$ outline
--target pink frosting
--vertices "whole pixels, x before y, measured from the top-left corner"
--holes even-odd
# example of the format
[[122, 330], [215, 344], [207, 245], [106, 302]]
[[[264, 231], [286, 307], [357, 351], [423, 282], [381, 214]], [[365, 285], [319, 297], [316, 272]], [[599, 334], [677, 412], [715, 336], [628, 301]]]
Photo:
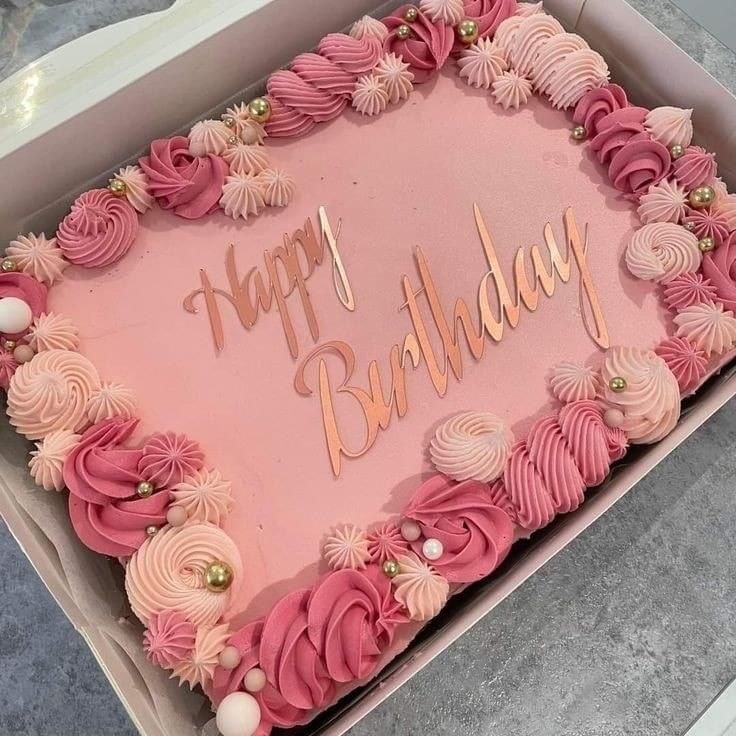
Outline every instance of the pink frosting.
[[11, 380], [18, 367], [18, 363], [16, 361], [12, 352], [0, 349], [0, 388], [7, 391], [10, 385]]
[[680, 337], [672, 337], [662, 342], [655, 348], [655, 352], [663, 359], [677, 380], [681, 393], [685, 394], [695, 389], [705, 375], [707, 368], [707, 359], [705, 353], [685, 339]]
[[81, 194], [74, 203], [69, 214], [63, 219], [56, 234], [57, 243], [68, 260], [73, 263], [90, 268], [107, 266], [119, 260], [129, 250], [135, 239], [138, 229], [138, 216], [135, 210], [125, 198], [116, 196], [106, 189], [94, 189]]
[[[442, 475], [435, 475], [418, 488], [405, 512], [406, 517], [418, 523], [425, 538], [434, 538], [442, 542], [444, 549], [443, 555], [431, 563], [449, 582], [464, 583], [474, 582], [489, 574], [505, 559], [513, 540], [513, 526], [506, 512], [493, 504], [486, 484], [471, 480], [457, 484]], [[421, 538], [412, 544], [414, 551], [421, 556], [423, 542]]]
[[147, 440], [143, 447], [138, 466], [139, 476], [149, 481], [159, 488], [171, 488], [183, 482], [186, 477], [191, 475], [202, 468], [204, 460], [204, 456], [198, 444], [183, 435], [178, 435], [172, 432], [155, 434]]
[[698, 146], [690, 146], [682, 156], [674, 162], [674, 174], [677, 180], [687, 189], [693, 189], [700, 186], [713, 184], [717, 174], [717, 166], [715, 155]]
[[609, 176], [612, 184], [629, 198], [637, 199], [648, 190], [650, 186], [658, 183], [668, 175], [671, 165], [671, 158], [668, 149], [661, 143], [655, 140], [648, 133], [640, 133], [631, 138], [612, 158], [609, 168]]
[[70, 492], [69, 507], [72, 524], [83, 543], [96, 552], [112, 556], [128, 557], [147, 540], [146, 528], [151, 525], [162, 526], [166, 520], [166, 509], [169, 503], [169, 493], [155, 493], [147, 498], [140, 498], [135, 494], [136, 484], [141, 480], [138, 469], [143, 450], [126, 448], [123, 444], [132, 434], [138, 421], [113, 419], [90, 427], [65, 461], [63, 473], [64, 482]]
[[584, 126], [588, 136], [592, 137], [598, 133], [598, 126], [602, 119], [613, 112], [628, 107], [629, 103], [625, 92], [618, 84], [608, 84], [588, 91], [578, 102], [574, 112], [573, 119], [576, 124]]
[[313, 119], [293, 109], [286, 106], [277, 99], [267, 96], [267, 98], [271, 106], [271, 115], [265, 127], [269, 136], [274, 137], [296, 137], [304, 135], [310, 131], [316, 124]]
[[647, 112], [644, 108], [636, 107], [625, 107], [613, 111], [597, 121], [597, 134], [590, 143], [602, 164], [608, 164], [616, 153], [634, 136], [645, 132], [644, 123]]
[[684, 221], [691, 224], [691, 231], [700, 239], [708, 237], [713, 238], [716, 246], [720, 246], [729, 236], [730, 232], [727, 220], [718, 210], [710, 207], [699, 210], [689, 208]]
[[388, 560], [395, 560], [399, 555], [404, 554], [409, 550], [409, 543], [404, 539], [398, 526], [391, 522], [386, 522], [369, 531], [367, 535], [368, 545], [368, 550], [371, 562], [378, 564], [382, 564]]
[[467, 19], [475, 20], [478, 24], [480, 37], [492, 36], [503, 21], [515, 15], [518, 8], [517, 0], [463, 0], [464, 14]]
[[712, 283], [699, 272], [689, 272], [676, 277], [664, 285], [664, 300], [671, 311], [677, 312], [690, 306], [716, 300], [717, 292]]
[[140, 159], [139, 164], [149, 179], [149, 190], [163, 209], [172, 209], [179, 216], [189, 219], [197, 219], [216, 210], [224, 182], [229, 170], [228, 163], [218, 156], [211, 154], [204, 156], [192, 156], [189, 151], [189, 140], [182, 135], [169, 138], [156, 140], [151, 143], [149, 155]]
[[[20, 299], [27, 303], [35, 319], [47, 311], [47, 297], [48, 291], [46, 286], [28, 274], [16, 272], [0, 273], [0, 299], [7, 297], [12, 297]], [[13, 340], [19, 340], [25, 333], [15, 334], [0, 333], [1, 337]]]
[[318, 53], [345, 71], [357, 77], [372, 70], [378, 62], [382, 55], [381, 42], [371, 37], [356, 39], [348, 35], [340, 33], [331, 33], [320, 40], [318, 47]]
[[154, 616], [149, 620], [147, 629], [144, 634], [143, 647], [150, 660], [157, 666], [170, 669], [185, 660], [191, 653], [195, 646], [196, 629], [186, 618], [183, 614], [175, 610], [168, 610]]
[[296, 57], [290, 67], [303, 81], [316, 89], [325, 91], [333, 95], [347, 99], [351, 96], [356, 79], [356, 75], [348, 71], [324, 56], [314, 53], [305, 53]]
[[620, 430], [605, 425], [601, 408], [593, 401], [586, 400], [565, 405], [557, 416], [540, 419], [533, 426], [526, 440], [517, 443], [514, 447], [502, 483], [494, 484], [493, 493], [498, 502], [512, 505], [519, 524], [531, 531], [544, 527], [559, 513], [566, 513], [575, 509], [582, 501], [585, 488], [601, 484], [608, 474], [612, 462], [624, 456], [627, 446], [626, 435]]
[[410, 24], [411, 34], [405, 41], [397, 37], [397, 29], [406, 23], [404, 16], [410, 5], [403, 5], [391, 15], [382, 20], [389, 30], [389, 34], [384, 42], [385, 53], [394, 53], [402, 57], [404, 62], [409, 64], [409, 68], [414, 76], [414, 84], [425, 83], [435, 72], [443, 66], [452, 51], [455, 40], [455, 34], [453, 28], [441, 21], [433, 23], [425, 13], [419, 12], [417, 20]]
[[728, 310], [736, 311], [736, 233], [732, 233], [724, 243], [713, 251], [705, 254], [702, 264], [702, 271], [712, 284], [716, 291], [718, 298]]
[[267, 82], [267, 89], [270, 99], [277, 99], [286, 106], [293, 109], [318, 123], [331, 120], [341, 114], [347, 104], [347, 98], [341, 94], [334, 94], [327, 90], [314, 86], [300, 77], [294, 70], [279, 70], [270, 76]]
[[309, 600], [307, 619], [310, 639], [326, 666], [329, 675], [335, 682], [344, 683], [369, 677], [376, 669], [380, 654], [391, 645], [396, 627], [408, 621], [408, 617], [394, 597], [390, 581], [378, 566], [370, 566], [364, 571], [344, 569], [324, 577], [315, 587]]

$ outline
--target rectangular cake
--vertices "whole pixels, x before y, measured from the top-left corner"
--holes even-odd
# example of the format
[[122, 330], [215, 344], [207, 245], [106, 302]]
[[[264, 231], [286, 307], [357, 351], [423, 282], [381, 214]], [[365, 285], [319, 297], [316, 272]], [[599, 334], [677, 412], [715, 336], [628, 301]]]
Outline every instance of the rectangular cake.
[[345, 34], [331, 34], [267, 80], [264, 94], [195, 124], [188, 134], [154, 140], [144, 157], [78, 197], [54, 233], [20, 235], [8, 245], [0, 276], [0, 378], [11, 426], [32, 442], [30, 474], [43, 490], [68, 493], [70, 522], [82, 544], [125, 565], [125, 586], [149, 659], [212, 700], [222, 736], [259, 736], [307, 722], [396, 656], [457, 590], [491, 575], [515, 543], [578, 508], [632, 445], [658, 442], [677, 426], [681, 401], [733, 357], [736, 343], [736, 199], [719, 177], [715, 155], [697, 145], [692, 109], [638, 107], [611, 78], [603, 57], [536, 4], [504, 0], [421, 0], [380, 20], [363, 17]]

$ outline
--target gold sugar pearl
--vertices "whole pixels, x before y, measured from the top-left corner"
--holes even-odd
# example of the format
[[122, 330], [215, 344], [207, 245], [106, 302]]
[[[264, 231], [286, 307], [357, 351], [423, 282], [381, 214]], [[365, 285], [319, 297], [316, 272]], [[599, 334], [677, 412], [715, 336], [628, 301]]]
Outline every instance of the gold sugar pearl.
[[711, 237], [705, 237], [699, 241], [698, 246], [702, 253], [706, 253], [715, 250], [715, 240]]
[[476, 21], [469, 19], [465, 19], [456, 26], [456, 33], [459, 40], [463, 43], [469, 45], [474, 43], [479, 38], [479, 27]]
[[418, 19], [419, 12], [417, 8], [413, 6], [411, 6], [406, 9], [404, 16], [404, 20], [410, 23], [414, 22]]
[[7, 339], [3, 341], [3, 348], [8, 352], [13, 352], [17, 346], [17, 345], [16, 341]]
[[223, 115], [222, 118], [223, 123], [229, 128], [234, 128], [236, 125], [236, 119], [229, 115]]
[[236, 135], [231, 135], [227, 140], [228, 145], [234, 146], [241, 142], [240, 138]]
[[573, 128], [571, 132], [571, 136], [575, 141], [579, 142], [585, 140], [587, 136], [587, 132], [584, 126], [578, 125]]
[[257, 97], [250, 101], [248, 105], [248, 115], [254, 120], [259, 123], [266, 123], [270, 118], [272, 110], [269, 101], [263, 97]]
[[389, 578], [394, 578], [399, 572], [399, 566], [397, 561], [393, 560], [386, 560], [383, 564], [382, 569], [384, 574]]
[[206, 588], [212, 592], [224, 592], [229, 589], [233, 581], [233, 571], [227, 563], [217, 560], [209, 564], [204, 572], [203, 581]]
[[9, 258], [4, 258], [0, 266], [0, 270], [4, 273], [9, 273], [13, 272], [17, 270], [17, 264], [13, 259]]
[[612, 391], [616, 393], [620, 393], [626, 390], [627, 386], [627, 382], [623, 377], [619, 376], [613, 376], [609, 382], [609, 386]]
[[716, 195], [715, 190], [709, 186], [700, 186], [690, 192], [689, 197], [689, 204], [695, 209], [702, 209], [708, 207], [714, 202]]
[[685, 228], [689, 231], [694, 231], [696, 227], [696, 223], [693, 221], [687, 221], [684, 225]]
[[670, 147], [669, 151], [672, 159], [676, 160], [680, 158], [684, 155], [685, 151], [685, 147], [680, 144], [675, 144]]
[[139, 497], [143, 498], [147, 498], [151, 496], [154, 492], [154, 488], [153, 484], [147, 481], [142, 481], [137, 484], [136, 489], [136, 493]]
[[158, 527], [155, 526], [155, 525], [151, 525], [146, 528], [146, 534], [150, 537], [154, 536], [156, 535], [158, 531]]
[[125, 183], [121, 180], [117, 178], [114, 178], [109, 180], [108, 188], [111, 193], [117, 196], [124, 196], [126, 193], [126, 187]]
[[409, 26], [405, 24], [402, 24], [397, 27], [396, 31], [396, 35], [399, 40], [407, 40], [411, 35], [411, 30]]

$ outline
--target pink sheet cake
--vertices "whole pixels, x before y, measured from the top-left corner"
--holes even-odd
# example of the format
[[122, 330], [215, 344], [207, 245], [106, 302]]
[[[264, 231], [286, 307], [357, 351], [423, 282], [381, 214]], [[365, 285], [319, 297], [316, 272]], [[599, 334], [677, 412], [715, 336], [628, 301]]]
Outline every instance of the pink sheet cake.
[[0, 378], [10, 423], [35, 444], [29, 464], [34, 480], [47, 491], [68, 491], [71, 524], [84, 545], [125, 565], [130, 606], [145, 628], [142, 644], [153, 662], [211, 697], [222, 736], [260, 736], [307, 721], [396, 655], [457, 590], [494, 572], [514, 544], [579, 506], [631, 446], [662, 440], [678, 422], [681, 400], [733, 356], [736, 335], [736, 201], [719, 178], [715, 156], [693, 143], [692, 110], [636, 107], [610, 78], [605, 59], [534, 4], [505, 0], [423, 0], [381, 20], [364, 17], [346, 34], [332, 34], [268, 79], [264, 96], [227, 109], [220, 119], [199, 121], [187, 135], [153, 141], [146, 156], [77, 199], [53, 236], [27, 234], [8, 245], [0, 276]]

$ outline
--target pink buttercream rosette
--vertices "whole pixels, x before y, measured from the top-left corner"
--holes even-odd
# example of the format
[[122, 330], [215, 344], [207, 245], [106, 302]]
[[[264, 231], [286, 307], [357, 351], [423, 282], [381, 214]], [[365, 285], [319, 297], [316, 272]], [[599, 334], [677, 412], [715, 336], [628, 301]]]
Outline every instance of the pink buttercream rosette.
[[138, 468], [143, 454], [141, 449], [130, 449], [124, 445], [137, 426], [137, 420], [112, 419], [90, 427], [83, 435], [64, 463], [63, 476], [65, 484], [69, 491], [69, 510], [72, 523], [81, 541], [91, 549], [102, 554], [119, 557], [129, 557], [149, 538], [145, 530], [150, 526], [162, 526], [166, 521], [166, 510], [169, 504], [169, 493], [165, 491], [155, 493], [146, 499], [136, 496], [136, 485], [141, 480]]
[[[10, 297], [20, 299], [27, 303], [30, 308], [34, 318], [38, 317], [47, 310], [47, 295], [48, 291], [46, 286], [31, 276], [23, 273], [15, 272], [9, 273], [0, 273], [0, 299]], [[11, 340], [21, 339], [25, 333], [11, 334], [0, 333], [1, 337]]]

